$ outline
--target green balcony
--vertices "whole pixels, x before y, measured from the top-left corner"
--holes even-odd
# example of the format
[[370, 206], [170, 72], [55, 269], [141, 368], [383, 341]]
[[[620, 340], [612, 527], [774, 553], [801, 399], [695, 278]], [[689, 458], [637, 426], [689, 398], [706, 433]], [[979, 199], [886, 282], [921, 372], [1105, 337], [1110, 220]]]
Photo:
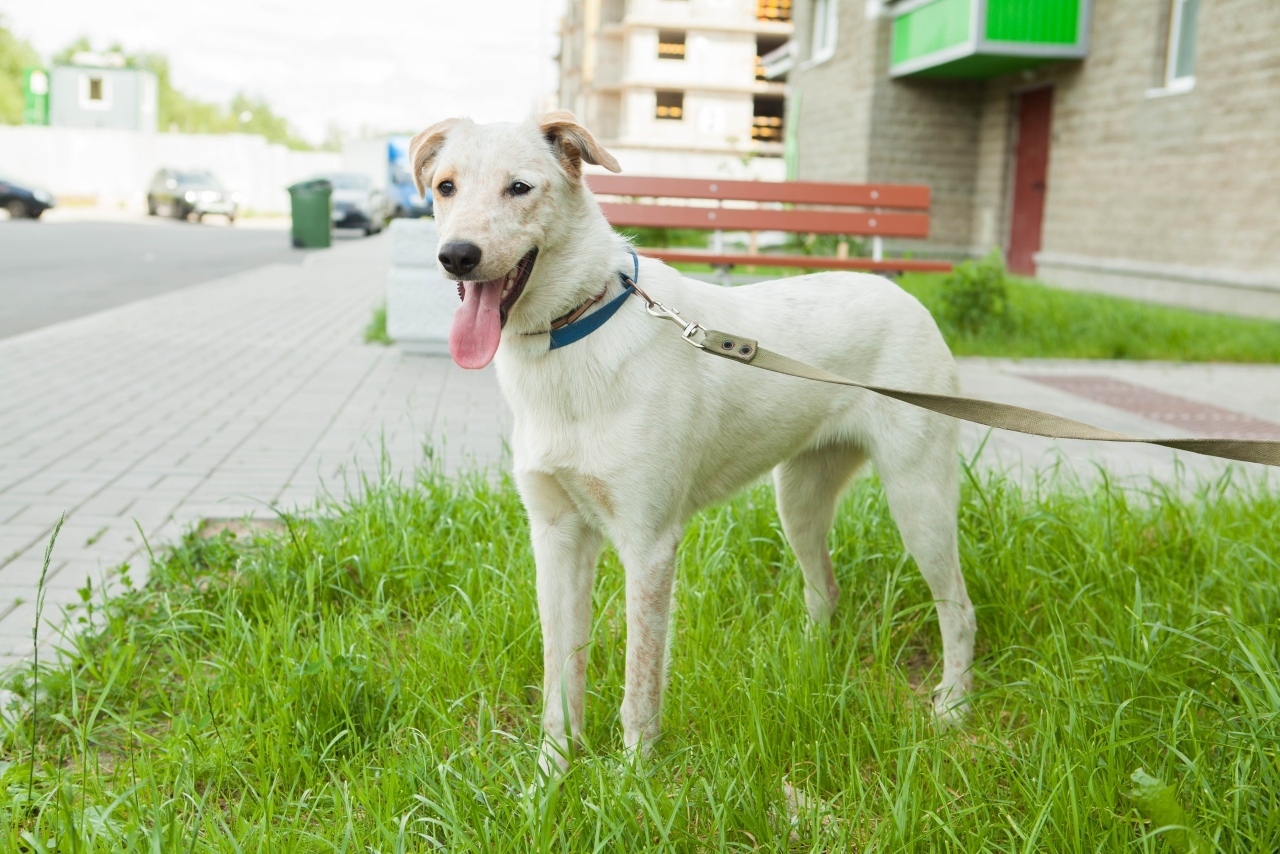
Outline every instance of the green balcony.
[[976, 79], [988, 78], [1030, 68], [1054, 60], [1081, 59], [1086, 55], [1091, 0], [901, 0], [889, 8], [893, 16], [890, 73], [892, 77], [926, 77]]

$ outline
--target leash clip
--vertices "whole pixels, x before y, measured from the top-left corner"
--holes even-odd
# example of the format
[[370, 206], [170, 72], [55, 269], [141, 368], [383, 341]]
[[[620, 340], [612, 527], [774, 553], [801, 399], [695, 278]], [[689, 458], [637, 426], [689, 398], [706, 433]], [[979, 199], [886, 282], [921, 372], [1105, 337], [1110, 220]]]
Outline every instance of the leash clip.
[[651, 316], [661, 319], [669, 319], [682, 328], [682, 339], [698, 349], [705, 349], [701, 340], [695, 340], [694, 336], [701, 332], [705, 333], [706, 329], [699, 323], [686, 321], [676, 309], [670, 308], [644, 295], [646, 303], [646, 310]]

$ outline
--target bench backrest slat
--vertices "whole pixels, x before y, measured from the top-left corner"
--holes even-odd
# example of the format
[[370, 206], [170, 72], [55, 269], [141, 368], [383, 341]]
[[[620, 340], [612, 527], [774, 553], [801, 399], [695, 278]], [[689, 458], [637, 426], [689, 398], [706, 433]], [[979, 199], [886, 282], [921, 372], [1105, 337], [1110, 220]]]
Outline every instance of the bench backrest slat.
[[920, 185], [866, 184], [846, 184], [792, 181], [784, 182], [678, 178], [589, 174], [586, 179], [593, 193], [604, 195], [692, 199], [720, 199], [744, 201], [927, 210], [930, 204], [930, 188]]
[[619, 227], [684, 228], [735, 231], [774, 231], [846, 235], [880, 235], [888, 237], [926, 238], [929, 232], [929, 216], [924, 213], [847, 212], [824, 210], [774, 210], [696, 207], [681, 205], [603, 203], [599, 206], [612, 226]]

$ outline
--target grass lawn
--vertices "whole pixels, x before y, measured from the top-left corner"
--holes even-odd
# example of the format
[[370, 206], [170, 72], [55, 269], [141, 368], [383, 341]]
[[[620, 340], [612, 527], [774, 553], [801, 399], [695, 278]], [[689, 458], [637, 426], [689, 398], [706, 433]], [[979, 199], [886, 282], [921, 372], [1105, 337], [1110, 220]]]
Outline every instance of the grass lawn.
[[[955, 355], [1017, 357], [1129, 359], [1280, 363], [1280, 322], [1206, 313], [1103, 295], [1055, 289], [1030, 280], [1008, 280], [1008, 314], [1003, 323], [995, 323], [973, 336], [944, 327], [944, 333]], [[946, 274], [908, 274], [899, 283], [921, 301], [937, 318]]]
[[[1221, 483], [1135, 495], [1053, 481], [1027, 488], [997, 475], [969, 476], [962, 509], [962, 555], [980, 622], [974, 715], [963, 731], [937, 731], [929, 719], [926, 691], [936, 677], [939, 640], [925, 586], [902, 549], [876, 482], [857, 483], [838, 516], [834, 561], [845, 595], [829, 630], [807, 625], [799, 571], [782, 538], [769, 487], [758, 487], [694, 520], [682, 548], [664, 740], [642, 770], [619, 761], [624, 635], [622, 571], [607, 554], [597, 583], [587, 727], [591, 747], [560, 783], [524, 795], [535, 768], [541, 661], [531, 555], [521, 508], [511, 484], [425, 474], [413, 485], [375, 484], [361, 501], [325, 507], [278, 534], [187, 540], [159, 559], [147, 586], [96, 608], [105, 628], [78, 639], [63, 660], [42, 670], [33, 713], [11, 711], [4, 717], [0, 851], [294, 852], [735, 850], [1171, 851], [1168, 832], [1142, 818], [1127, 794], [1139, 767], [1168, 785], [1196, 831], [1221, 851], [1274, 851], [1280, 838], [1280, 492]], [[17, 676], [13, 687], [30, 699], [30, 678]]]
[[[918, 298], [936, 317], [954, 354], [1022, 358], [1079, 358], [1280, 363], [1280, 322], [1206, 313], [1110, 296], [1050, 288], [1032, 280], [1009, 278], [1007, 316], [976, 334], [967, 334], [947, 324], [940, 297], [948, 274], [915, 273], [902, 275], [898, 284]], [[804, 273], [798, 269], [759, 267], [756, 276], [792, 276]], [[707, 265], [675, 264], [678, 269], [694, 273], [713, 272]], [[734, 330], [748, 336], [751, 330]]]

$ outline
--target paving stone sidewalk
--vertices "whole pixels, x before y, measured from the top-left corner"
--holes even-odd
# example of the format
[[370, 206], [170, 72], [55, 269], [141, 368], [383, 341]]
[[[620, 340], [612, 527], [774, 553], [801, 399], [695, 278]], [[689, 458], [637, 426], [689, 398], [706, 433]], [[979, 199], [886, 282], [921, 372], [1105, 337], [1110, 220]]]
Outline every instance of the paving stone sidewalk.
[[269, 266], [0, 341], [0, 668], [30, 653], [37, 584], [45, 546], [60, 513], [67, 514], [48, 572], [46, 617], [77, 601], [77, 589], [131, 559], [135, 583], [145, 578], [145, 543], [169, 543], [200, 519], [274, 515], [270, 509], [311, 505], [321, 488], [340, 493], [362, 472], [376, 472], [384, 455], [397, 474], [409, 472], [422, 462], [425, 443], [432, 442], [447, 471], [501, 461], [510, 421], [492, 377], [469, 376], [447, 359], [405, 357], [393, 348], [364, 344], [362, 333], [386, 290], [387, 240], [340, 243], [302, 264]]
[[[385, 292], [388, 248], [385, 237], [341, 244], [298, 265], [270, 266], [0, 341], [0, 668], [29, 655], [37, 584], [45, 544], [60, 513], [68, 514], [49, 571], [46, 618], [56, 620], [61, 606], [77, 601], [77, 589], [130, 560], [135, 583], [144, 580], [145, 540], [157, 548], [203, 519], [274, 515], [271, 507], [306, 508], [323, 488], [338, 494], [387, 459], [394, 474], [405, 475], [419, 465], [429, 442], [448, 471], [503, 465], [510, 420], [492, 371], [462, 372], [446, 358], [416, 356], [362, 342], [362, 331]], [[1280, 439], [1280, 367], [966, 359], [960, 361], [965, 393], [1060, 413], [1112, 429], [1157, 436], [1240, 432]], [[1171, 478], [1180, 466], [1195, 476], [1217, 475], [1227, 464], [1160, 448], [1051, 441], [965, 426], [966, 454], [985, 444], [979, 464], [1032, 471], [1058, 462], [1089, 479], [1100, 466], [1121, 479]], [[1263, 467], [1239, 466], [1253, 475]]]

